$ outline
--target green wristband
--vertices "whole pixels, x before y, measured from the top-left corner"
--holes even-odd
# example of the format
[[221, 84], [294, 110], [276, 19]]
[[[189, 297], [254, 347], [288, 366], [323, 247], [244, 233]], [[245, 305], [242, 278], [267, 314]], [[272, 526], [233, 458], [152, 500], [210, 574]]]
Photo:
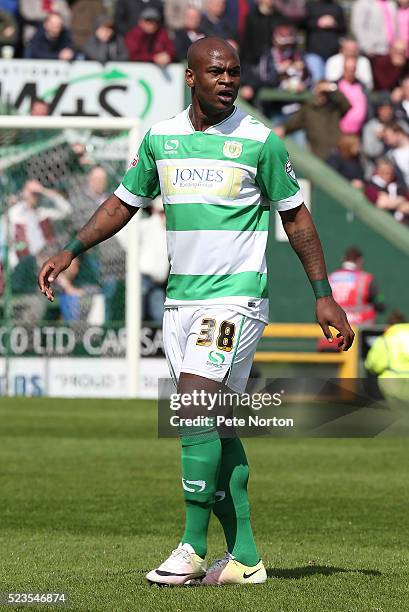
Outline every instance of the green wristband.
[[79, 240], [76, 238], [74, 238], [65, 246], [63, 250], [71, 251], [70, 252], [74, 255], [72, 256], [76, 257], [87, 250], [86, 247], [83, 242]]
[[329, 279], [320, 279], [322, 280], [318, 280], [310, 281], [316, 298], [318, 298], [332, 296], [332, 292], [330, 284], [328, 280]]

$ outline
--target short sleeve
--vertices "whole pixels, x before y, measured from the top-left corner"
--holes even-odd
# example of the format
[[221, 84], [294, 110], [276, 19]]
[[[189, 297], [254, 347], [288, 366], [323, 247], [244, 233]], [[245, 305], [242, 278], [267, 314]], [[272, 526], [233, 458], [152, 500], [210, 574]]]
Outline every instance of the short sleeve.
[[271, 131], [268, 137], [264, 144], [259, 156], [257, 168], [256, 181], [266, 199], [273, 203], [278, 211], [282, 211], [297, 207], [303, 203], [303, 197], [290, 160], [286, 149], [282, 141]]
[[160, 192], [160, 187], [159, 178], [155, 161], [150, 145], [150, 131], [148, 131], [145, 136], [139, 148], [138, 153], [131, 163], [121, 183], [114, 194], [123, 201], [132, 206], [139, 207], [146, 207]]

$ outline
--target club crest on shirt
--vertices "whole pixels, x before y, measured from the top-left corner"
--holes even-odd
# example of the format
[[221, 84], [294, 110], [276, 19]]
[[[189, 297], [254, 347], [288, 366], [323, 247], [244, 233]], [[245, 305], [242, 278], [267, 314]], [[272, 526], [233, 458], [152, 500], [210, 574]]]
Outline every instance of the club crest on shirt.
[[223, 149], [223, 155], [226, 157], [233, 159], [237, 158], [241, 155], [243, 147], [242, 143], [235, 141], [225, 141]]

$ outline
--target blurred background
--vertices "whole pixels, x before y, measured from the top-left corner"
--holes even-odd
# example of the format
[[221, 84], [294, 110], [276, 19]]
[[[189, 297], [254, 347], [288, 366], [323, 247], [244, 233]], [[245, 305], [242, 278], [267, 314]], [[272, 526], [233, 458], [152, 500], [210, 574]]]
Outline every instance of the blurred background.
[[[136, 151], [139, 142], [129, 142], [129, 132], [112, 129], [112, 120], [119, 117], [135, 118], [140, 137], [155, 122], [176, 114], [190, 102], [184, 83], [184, 63], [188, 46], [202, 36], [222, 36], [238, 49], [242, 63], [242, 84], [238, 104], [271, 127], [286, 143], [323, 243], [333, 292], [358, 331], [354, 349], [345, 355], [324, 341], [314, 321], [314, 298], [306, 277], [273, 213], [268, 250], [271, 323], [259, 345], [253, 376], [273, 375], [332, 377], [382, 376], [387, 371], [384, 355], [368, 353], [379, 335], [390, 339], [394, 375], [408, 376], [409, 367], [408, 317], [409, 313], [409, 53], [409, 0], [306, 1], [302, 0], [74, 0], [0, 0], [0, 114], [23, 120], [0, 126], [0, 395], [86, 397], [156, 397], [157, 378], [169, 376], [163, 352], [161, 322], [168, 269], [164, 212], [159, 198], [138, 222], [139, 268], [129, 273], [129, 239], [122, 234], [76, 259], [58, 283], [56, 301], [50, 305], [37, 290], [36, 276], [41, 263], [70, 239], [120, 181], [129, 161], [129, 148]], [[142, 307], [135, 347], [137, 390], [129, 391], [129, 319], [126, 315], [127, 292], [137, 290]], [[106, 128], [68, 127], [68, 117], [106, 118]], [[24, 123], [24, 116], [62, 118], [54, 129]], [[141, 277], [135, 288], [128, 282], [133, 273]]]

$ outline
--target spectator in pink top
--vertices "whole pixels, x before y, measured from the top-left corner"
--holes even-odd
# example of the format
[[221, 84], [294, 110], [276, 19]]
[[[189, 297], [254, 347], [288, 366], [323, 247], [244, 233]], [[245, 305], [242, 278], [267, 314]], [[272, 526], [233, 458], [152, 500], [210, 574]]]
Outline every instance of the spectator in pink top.
[[397, 15], [399, 38], [406, 43], [407, 55], [409, 58], [409, 0], [398, 0], [398, 11]]
[[340, 129], [345, 134], [360, 134], [361, 130], [366, 118], [367, 112], [367, 98], [363, 86], [356, 78], [357, 59], [352, 57], [345, 60], [343, 77], [338, 84], [339, 89], [345, 96], [351, 104], [351, 108], [340, 121]]

